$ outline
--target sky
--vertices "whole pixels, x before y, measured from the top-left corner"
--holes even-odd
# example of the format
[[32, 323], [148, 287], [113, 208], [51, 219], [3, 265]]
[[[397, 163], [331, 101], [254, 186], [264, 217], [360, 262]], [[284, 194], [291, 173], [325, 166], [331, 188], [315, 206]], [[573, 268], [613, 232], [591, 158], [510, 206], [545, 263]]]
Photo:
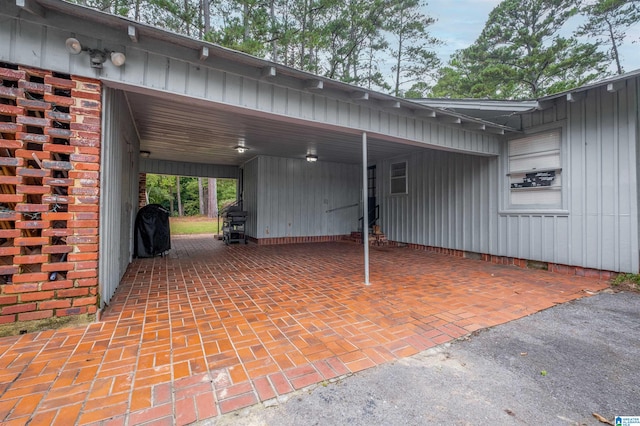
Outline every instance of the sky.
[[[432, 35], [444, 41], [445, 45], [437, 48], [441, 60], [446, 64], [451, 54], [457, 50], [467, 47], [474, 42], [481, 32], [491, 11], [499, 4], [501, 0], [428, 0], [426, 14], [439, 20], [429, 28]], [[640, 22], [627, 31], [627, 41], [620, 51], [623, 66], [626, 71], [640, 69]], [[569, 32], [568, 36], [574, 27], [580, 24], [576, 17]], [[633, 45], [630, 40], [638, 40]]]

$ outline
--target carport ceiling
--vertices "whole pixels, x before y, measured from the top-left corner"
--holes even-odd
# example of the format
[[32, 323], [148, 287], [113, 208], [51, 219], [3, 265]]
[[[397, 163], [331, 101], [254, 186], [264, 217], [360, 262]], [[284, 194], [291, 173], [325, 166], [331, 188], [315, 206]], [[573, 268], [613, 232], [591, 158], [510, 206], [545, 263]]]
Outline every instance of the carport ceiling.
[[[127, 92], [127, 96], [141, 142], [140, 150], [149, 151], [151, 159], [226, 165], [240, 165], [256, 155], [265, 155], [304, 159], [308, 153], [316, 154], [320, 161], [360, 164], [362, 160], [362, 140], [361, 133], [354, 131], [347, 133], [335, 129], [318, 127], [299, 122], [286, 121], [285, 117], [273, 117], [238, 113], [220, 104], [188, 101], [184, 98], [167, 99], [143, 93]], [[409, 153], [424, 148], [381, 140], [368, 136], [368, 157], [372, 161]], [[233, 148], [242, 141], [250, 149], [241, 155]]]

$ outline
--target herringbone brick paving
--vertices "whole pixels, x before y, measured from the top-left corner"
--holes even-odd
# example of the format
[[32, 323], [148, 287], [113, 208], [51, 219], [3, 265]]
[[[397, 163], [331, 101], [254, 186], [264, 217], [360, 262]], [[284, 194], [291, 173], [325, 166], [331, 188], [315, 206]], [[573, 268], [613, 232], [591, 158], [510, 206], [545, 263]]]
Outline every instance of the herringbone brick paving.
[[606, 282], [493, 264], [404, 248], [371, 249], [371, 286], [362, 285], [362, 247], [352, 243], [321, 243], [274, 246], [238, 245], [228, 247], [211, 237], [174, 237], [169, 257], [134, 260], [100, 322], [82, 326], [0, 339], [0, 420], [5, 424], [103, 424], [107, 425], [184, 424], [217, 416], [327, 380], [407, 356], [483, 328], [510, 321], [606, 287]]

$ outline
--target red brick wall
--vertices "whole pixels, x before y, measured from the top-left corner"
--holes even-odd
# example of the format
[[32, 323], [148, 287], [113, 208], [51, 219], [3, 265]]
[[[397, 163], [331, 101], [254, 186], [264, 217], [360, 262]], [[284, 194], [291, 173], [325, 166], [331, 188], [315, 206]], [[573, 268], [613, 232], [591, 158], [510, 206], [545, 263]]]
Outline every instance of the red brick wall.
[[332, 236], [317, 236], [295, 237], [264, 238], [247, 237], [248, 240], [256, 243], [260, 245], [275, 245], [286, 244], [309, 243], [331, 242], [336, 241], [341, 241], [346, 239], [348, 237], [345, 235], [334, 235]]
[[139, 176], [138, 199], [139, 203], [138, 208], [141, 208], [147, 205], [146, 196], [147, 187], [146, 182], [146, 177], [147, 177], [146, 173], [140, 173]]
[[522, 268], [543, 269], [556, 273], [568, 275], [584, 276], [608, 280], [615, 277], [617, 273], [610, 271], [585, 268], [539, 261], [535, 261], [510, 257], [468, 252], [460, 250], [451, 249], [417, 244], [403, 243], [395, 241], [390, 241], [391, 246], [405, 246], [412, 249], [421, 250], [449, 255], [457, 257], [465, 257], [501, 265], [510, 265]]
[[95, 313], [97, 308], [98, 229], [101, 111], [101, 86], [99, 81], [0, 63], [0, 325], [26, 321]]

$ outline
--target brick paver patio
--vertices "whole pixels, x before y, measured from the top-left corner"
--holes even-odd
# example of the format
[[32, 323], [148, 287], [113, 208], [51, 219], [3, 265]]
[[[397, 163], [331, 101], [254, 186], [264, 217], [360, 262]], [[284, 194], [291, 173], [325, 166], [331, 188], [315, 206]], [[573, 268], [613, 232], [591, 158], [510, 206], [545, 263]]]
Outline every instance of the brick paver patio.
[[606, 287], [607, 283], [589, 279], [510, 267], [404, 248], [371, 249], [371, 287], [362, 285], [362, 247], [353, 243], [325, 243], [276, 246], [237, 245], [228, 247], [209, 237], [173, 237], [173, 250], [167, 258], [135, 259], [99, 323], [0, 339], [0, 423], [5, 424], [107, 424], [111, 425], [184, 424], [217, 416], [327, 380], [410, 355], [483, 328], [513, 320]]

